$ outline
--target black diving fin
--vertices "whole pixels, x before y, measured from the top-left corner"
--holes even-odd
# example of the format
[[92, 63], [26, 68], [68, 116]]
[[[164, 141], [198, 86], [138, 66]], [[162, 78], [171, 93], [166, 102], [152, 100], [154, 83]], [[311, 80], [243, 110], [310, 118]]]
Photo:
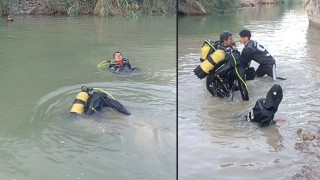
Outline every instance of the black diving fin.
[[107, 103], [109, 106], [111, 108], [117, 111], [118, 112], [122, 113], [126, 115], [131, 115], [131, 114], [121, 103], [116, 100], [109, 98], [104, 98]]

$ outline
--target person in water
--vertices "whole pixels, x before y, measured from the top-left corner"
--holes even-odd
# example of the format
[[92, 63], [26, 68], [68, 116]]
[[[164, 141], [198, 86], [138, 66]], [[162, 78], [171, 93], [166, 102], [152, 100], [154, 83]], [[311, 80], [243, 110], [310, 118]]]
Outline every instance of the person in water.
[[[225, 31], [220, 34], [220, 40], [216, 41], [213, 41], [210, 39], [205, 40], [204, 44], [201, 46], [203, 47], [207, 44], [208, 44], [212, 47], [214, 47], [205, 55], [209, 56], [215, 52], [217, 50], [221, 50], [226, 51], [227, 47], [229, 50], [230, 48], [235, 49], [236, 49], [234, 41], [233, 43], [232, 33], [228, 31]], [[200, 62], [203, 62], [205, 57], [201, 57], [200, 60]]]
[[250, 39], [251, 37], [251, 31], [247, 29], [243, 29], [243, 30], [239, 32], [240, 40], [240, 42], [244, 44], [244, 46], [243, 50], [241, 54], [243, 63], [249, 67], [250, 65], [251, 60], [253, 60], [258, 63], [259, 63], [259, 65], [255, 73], [257, 77], [262, 77], [267, 74], [267, 75], [271, 77], [275, 80], [276, 78], [276, 68], [276, 64], [275, 60], [271, 55], [266, 49], [265, 47], [260, 44], [256, 41]]
[[228, 31], [223, 31], [220, 35], [220, 40], [218, 41], [216, 41], [212, 43], [216, 49], [220, 49], [225, 50], [229, 47], [230, 48], [236, 49], [235, 44], [233, 41], [232, 33]]
[[123, 58], [122, 53], [118, 51], [113, 54], [113, 63], [111, 63], [109, 67], [110, 69], [114, 69], [116, 73], [121, 71], [125, 71], [134, 70], [134, 69], [131, 65], [128, 59], [127, 58]]
[[5, 20], [8, 22], [13, 22], [13, 20], [12, 15], [8, 15], [7, 19]]
[[[220, 49], [225, 51], [226, 53], [230, 53], [232, 51], [239, 54], [241, 53], [237, 50], [235, 43], [233, 41], [232, 33], [228, 31], [225, 31], [220, 34], [220, 39], [221, 40], [214, 42], [214, 46], [216, 49]], [[219, 69], [218, 75], [224, 76], [228, 71], [231, 67], [231, 65], [229, 62]], [[241, 75], [243, 73], [246, 73], [241, 71]]]
[[69, 114], [78, 116], [85, 115], [99, 114], [105, 108], [110, 108], [115, 111], [118, 112], [122, 113], [126, 115], [130, 115], [131, 113], [119, 102], [106, 92], [100, 89], [96, 88], [91, 88], [84, 86], [81, 87], [81, 92], [77, 94], [76, 98], [74, 101]]
[[274, 120], [274, 116], [278, 109], [278, 107], [282, 100], [283, 96], [283, 91], [281, 86], [277, 84], [276, 84], [271, 87], [266, 96], [266, 98], [261, 98], [257, 100], [255, 105], [251, 111], [250, 111], [246, 117], [246, 120], [259, 123], [259, 127], [264, 127], [268, 126], [277, 122], [285, 122], [285, 120], [281, 118], [276, 120]]
[[234, 43], [233, 40], [232, 33], [228, 31], [225, 31], [221, 33], [220, 36], [220, 41], [216, 41], [215, 45], [216, 43], [219, 46], [221, 46], [225, 48], [230, 47], [234, 49], [236, 48]]

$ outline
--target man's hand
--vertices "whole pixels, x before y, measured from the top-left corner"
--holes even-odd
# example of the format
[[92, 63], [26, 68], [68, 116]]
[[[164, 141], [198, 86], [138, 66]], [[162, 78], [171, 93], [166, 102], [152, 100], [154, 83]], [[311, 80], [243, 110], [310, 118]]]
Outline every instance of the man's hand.
[[286, 120], [283, 118], [279, 118], [275, 120], [275, 122], [284, 123], [286, 123]]

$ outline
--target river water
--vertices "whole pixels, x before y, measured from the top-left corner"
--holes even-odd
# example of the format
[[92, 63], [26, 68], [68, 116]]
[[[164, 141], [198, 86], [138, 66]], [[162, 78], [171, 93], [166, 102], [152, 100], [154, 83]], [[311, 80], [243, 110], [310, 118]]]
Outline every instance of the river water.
[[[320, 85], [319, 73], [320, 69], [320, 30], [309, 25], [306, 12], [301, 1], [286, 1], [280, 6], [271, 5], [242, 9], [233, 14], [209, 16], [183, 17], [178, 17], [178, 166], [178, 177], [185, 180], [204, 179], [306, 179], [306, 171], [315, 172], [313, 176], [319, 174], [320, 168], [317, 156], [302, 152], [295, 148], [296, 140], [296, 132], [298, 128], [305, 130], [316, 131], [320, 125], [319, 121], [320, 117], [319, 89]], [[263, 77], [248, 82], [250, 101], [242, 101], [240, 93], [236, 91], [233, 102], [229, 98], [221, 99], [212, 97], [206, 89], [205, 84], [205, 79], [199, 81], [192, 71], [199, 65], [200, 48], [204, 40], [208, 38], [217, 40], [221, 32], [226, 30], [231, 32], [239, 50], [244, 47], [239, 41], [238, 32], [246, 27], [252, 31], [252, 39], [257, 41], [266, 47], [277, 61], [277, 75], [288, 79], [286, 80], [277, 80], [273, 82], [271, 78]], [[284, 118], [287, 122], [278, 124], [264, 128], [258, 128], [257, 124], [245, 121], [244, 116], [254, 105], [257, 99], [264, 97], [274, 83], [280, 84], [284, 91], [284, 97], [274, 118]], [[257, 63], [252, 62], [252, 66], [257, 67]], [[311, 179], [320, 179], [319, 175]]]
[[[92, 179], [96, 180], [115, 179], [175, 179], [176, 175], [176, 17], [142, 17], [135, 19], [120, 17], [97, 18], [88, 16], [72, 18], [67, 17], [35, 16], [14, 16], [14, 23], [6, 23], [4, 18], [0, 21], [0, 54], [1, 64], [0, 78], [1, 82], [0, 127], [0, 179], [32, 180], [39, 179]], [[107, 91], [117, 99], [131, 112], [132, 116], [127, 116], [107, 110], [104, 118], [97, 119], [88, 117], [76, 120], [70, 119], [67, 115], [76, 96], [82, 85], [99, 88]], [[99, 71], [96, 65], [103, 60], [112, 58], [112, 53], [118, 50], [122, 52], [124, 57], [130, 59], [131, 64], [139, 68], [136, 73], [118, 75], [108, 71]]]

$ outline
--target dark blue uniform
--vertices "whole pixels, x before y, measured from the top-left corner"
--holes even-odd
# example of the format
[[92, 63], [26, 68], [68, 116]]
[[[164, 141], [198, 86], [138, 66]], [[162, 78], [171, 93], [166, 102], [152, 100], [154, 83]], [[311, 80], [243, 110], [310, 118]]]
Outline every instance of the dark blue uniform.
[[275, 76], [274, 75], [275, 67], [275, 60], [267, 50], [262, 45], [257, 42], [253, 40], [250, 40], [245, 46], [242, 52], [242, 60], [244, 64], [249, 64], [251, 60], [253, 60], [260, 64], [259, 65], [258, 69], [256, 71], [256, 75], [259, 77], [261, 77], [265, 75], [266, 74], [271, 77]]

